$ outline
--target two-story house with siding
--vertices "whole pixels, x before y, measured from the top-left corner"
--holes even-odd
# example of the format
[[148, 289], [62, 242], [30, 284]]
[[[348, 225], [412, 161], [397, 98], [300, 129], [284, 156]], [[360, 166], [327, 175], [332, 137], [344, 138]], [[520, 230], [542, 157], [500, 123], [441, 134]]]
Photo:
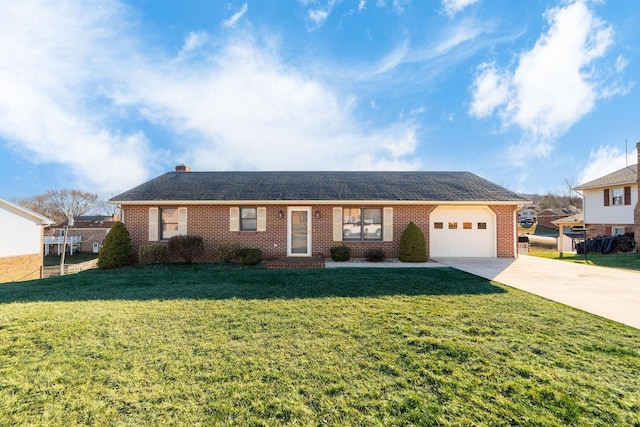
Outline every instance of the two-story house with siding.
[[[639, 194], [640, 172], [637, 164], [628, 166], [609, 174], [578, 186], [574, 188], [584, 196], [584, 220], [588, 238], [598, 235], [609, 236], [635, 232], [637, 240], [640, 235], [640, 215]], [[640, 142], [637, 146], [640, 159]]]

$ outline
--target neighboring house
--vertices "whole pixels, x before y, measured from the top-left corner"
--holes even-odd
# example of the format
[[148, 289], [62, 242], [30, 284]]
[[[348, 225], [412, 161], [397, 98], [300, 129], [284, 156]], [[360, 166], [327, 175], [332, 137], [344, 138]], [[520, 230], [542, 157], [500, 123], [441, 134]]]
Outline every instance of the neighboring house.
[[429, 257], [515, 257], [517, 253], [516, 213], [519, 206], [528, 201], [516, 194], [469, 172], [193, 172], [182, 164], [173, 172], [162, 175], [111, 199], [110, 203], [121, 206], [122, 219], [132, 238], [134, 248], [151, 241], [166, 241], [172, 236], [190, 234], [204, 237], [206, 260], [216, 260], [216, 247], [222, 242], [235, 242], [247, 247], [261, 248], [264, 260], [291, 257], [327, 257], [332, 246], [349, 245], [353, 258], [362, 258], [369, 249], [382, 249], [388, 258], [398, 258], [399, 238], [410, 221], [418, 225], [425, 235]]
[[583, 217], [583, 213], [567, 216], [553, 221], [554, 226], [559, 229], [559, 235], [557, 239], [557, 250], [561, 252], [572, 252], [576, 251], [576, 243], [584, 240], [584, 231], [582, 231], [584, 226]]
[[65, 232], [67, 233], [66, 246], [71, 255], [75, 252], [98, 253], [99, 250], [106, 235], [119, 219], [117, 216], [81, 216], [75, 217], [73, 221], [65, 221], [51, 226], [47, 232], [47, 236], [45, 236], [45, 255], [52, 253], [60, 255], [65, 243]]
[[553, 222], [555, 221], [569, 216], [570, 212], [565, 209], [545, 209], [538, 212], [537, 216], [537, 220], [538, 224], [546, 227], [554, 229], [558, 229], [558, 226]]
[[43, 263], [42, 249], [43, 245], [44, 226], [51, 224], [52, 220], [18, 205], [0, 199], [0, 233], [2, 240], [0, 247], [0, 283], [37, 279], [41, 278]]
[[[574, 189], [578, 191], [583, 195], [584, 210], [584, 218], [587, 230], [587, 236], [592, 237], [598, 235], [609, 236], [635, 232], [636, 241], [640, 235], [640, 221], [639, 190], [640, 173], [637, 164], [628, 166], [610, 174], [580, 185]], [[640, 142], [637, 147], [640, 154]]]
[[526, 208], [521, 208], [518, 212], [518, 219], [521, 220], [526, 219], [530, 219], [537, 220], [537, 211], [535, 208], [531, 207], [524, 207]]

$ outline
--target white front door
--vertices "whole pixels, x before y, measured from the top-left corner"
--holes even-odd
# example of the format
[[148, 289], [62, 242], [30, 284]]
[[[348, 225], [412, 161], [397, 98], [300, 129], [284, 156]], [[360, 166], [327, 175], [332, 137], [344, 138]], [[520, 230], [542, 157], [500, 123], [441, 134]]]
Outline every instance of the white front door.
[[288, 225], [287, 229], [288, 233], [288, 256], [311, 256], [311, 207], [289, 207], [287, 212], [288, 214]]

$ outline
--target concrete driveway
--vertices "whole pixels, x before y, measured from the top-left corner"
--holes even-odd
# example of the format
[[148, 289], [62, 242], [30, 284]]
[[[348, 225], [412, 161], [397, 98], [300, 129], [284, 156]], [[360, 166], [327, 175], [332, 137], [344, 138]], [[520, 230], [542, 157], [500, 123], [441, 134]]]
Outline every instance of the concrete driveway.
[[520, 255], [518, 259], [472, 258], [438, 258], [433, 261], [534, 294], [558, 302], [640, 329], [640, 272], [579, 264], [524, 255]]

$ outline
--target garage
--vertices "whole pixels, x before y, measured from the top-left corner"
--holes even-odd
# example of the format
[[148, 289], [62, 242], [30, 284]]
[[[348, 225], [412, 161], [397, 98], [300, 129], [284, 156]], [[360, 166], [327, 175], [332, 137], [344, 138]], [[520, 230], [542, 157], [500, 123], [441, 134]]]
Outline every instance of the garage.
[[497, 240], [496, 227], [496, 214], [486, 206], [438, 206], [430, 215], [430, 226], [429, 241], [430, 257], [496, 257]]

